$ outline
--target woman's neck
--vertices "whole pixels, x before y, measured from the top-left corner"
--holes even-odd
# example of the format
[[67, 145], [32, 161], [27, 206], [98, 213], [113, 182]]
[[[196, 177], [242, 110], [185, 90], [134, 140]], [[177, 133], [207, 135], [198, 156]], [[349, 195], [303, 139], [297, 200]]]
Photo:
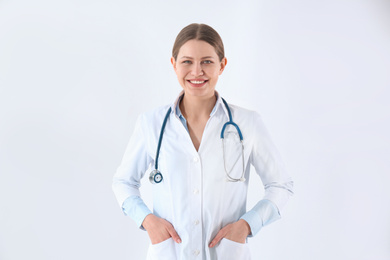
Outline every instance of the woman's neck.
[[209, 117], [211, 112], [215, 105], [216, 101], [216, 97], [214, 94], [213, 96], [204, 98], [184, 94], [184, 95], [179, 105], [181, 112], [186, 119], [186, 120], [193, 119], [198, 119], [202, 118]]

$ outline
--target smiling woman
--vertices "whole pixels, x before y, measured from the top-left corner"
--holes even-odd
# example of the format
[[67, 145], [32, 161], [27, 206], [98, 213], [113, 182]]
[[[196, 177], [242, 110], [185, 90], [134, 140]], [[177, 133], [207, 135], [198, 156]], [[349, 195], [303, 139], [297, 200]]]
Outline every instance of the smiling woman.
[[220, 60], [213, 46], [204, 41], [198, 40], [189, 40], [181, 46], [177, 60], [173, 57], [170, 59], [178, 78], [179, 83], [180, 83], [187, 95], [208, 98], [215, 96], [214, 92], [218, 79], [219, 75], [221, 75], [226, 65], [227, 61], [225, 57]]
[[[173, 48], [171, 62], [179, 82], [183, 90], [173, 103], [143, 114], [139, 117], [121, 164], [115, 174], [113, 181], [113, 190], [124, 213], [134, 219], [138, 226], [147, 231], [151, 242], [148, 253], [148, 260], [159, 260], [200, 259], [247, 260], [251, 258], [246, 238], [256, 235], [262, 227], [280, 218], [280, 213], [292, 192], [293, 183], [286, 170], [278, 152], [271, 140], [259, 114], [227, 103], [215, 89], [219, 78], [227, 63], [221, 38], [213, 28], [204, 24], [190, 24], [181, 31], [177, 37]], [[263, 183], [266, 195], [250, 210], [246, 211], [247, 191], [251, 164], [255, 168]], [[150, 165], [154, 165], [154, 169], [149, 177], [153, 185], [153, 213], [144, 203], [139, 192], [140, 182]]]

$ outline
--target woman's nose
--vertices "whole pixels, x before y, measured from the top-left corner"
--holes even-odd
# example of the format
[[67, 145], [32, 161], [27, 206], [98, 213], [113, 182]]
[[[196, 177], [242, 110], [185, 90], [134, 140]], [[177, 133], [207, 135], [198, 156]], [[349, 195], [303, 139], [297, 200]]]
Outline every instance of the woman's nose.
[[204, 74], [201, 64], [194, 64], [192, 70], [192, 74], [195, 76], [203, 75]]

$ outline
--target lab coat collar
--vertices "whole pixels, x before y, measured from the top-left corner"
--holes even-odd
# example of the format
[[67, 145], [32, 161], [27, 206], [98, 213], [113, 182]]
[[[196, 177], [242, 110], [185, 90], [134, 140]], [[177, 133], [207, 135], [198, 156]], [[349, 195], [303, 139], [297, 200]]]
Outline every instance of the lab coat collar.
[[[215, 95], [217, 99], [215, 107], [212, 111], [210, 115], [211, 118], [218, 110], [218, 109], [222, 108], [228, 118], [229, 118], [229, 114], [222, 100], [222, 98], [217, 91], [215, 91]], [[184, 94], [184, 90], [182, 90], [178, 96], [173, 104], [171, 104], [171, 114], [173, 114], [174, 113], [176, 117], [179, 117], [176, 112], [176, 108], [181, 99]]]

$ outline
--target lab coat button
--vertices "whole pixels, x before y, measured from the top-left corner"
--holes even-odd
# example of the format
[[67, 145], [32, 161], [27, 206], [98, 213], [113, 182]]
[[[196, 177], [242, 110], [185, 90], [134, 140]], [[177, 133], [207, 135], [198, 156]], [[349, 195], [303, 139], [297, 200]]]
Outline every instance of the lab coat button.
[[198, 157], [194, 157], [193, 160], [196, 164], [199, 160]]
[[199, 194], [199, 190], [198, 189], [194, 189], [193, 192], [195, 194]]
[[198, 225], [200, 223], [199, 220], [197, 220], [193, 222], [195, 223], [193, 224]]
[[195, 256], [199, 255], [200, 251], [198, 250], [194, 250], [193, 253]]

